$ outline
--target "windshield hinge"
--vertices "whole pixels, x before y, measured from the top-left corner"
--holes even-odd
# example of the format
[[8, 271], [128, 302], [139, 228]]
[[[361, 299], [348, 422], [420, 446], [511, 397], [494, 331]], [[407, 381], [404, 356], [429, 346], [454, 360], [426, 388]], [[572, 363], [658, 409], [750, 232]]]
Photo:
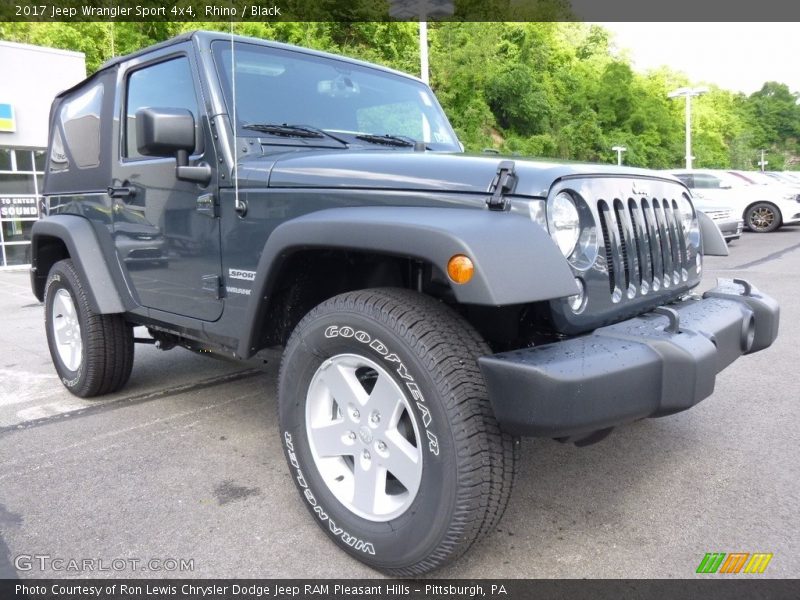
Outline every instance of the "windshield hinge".
[[222, 280], [220, 276], [215, 274], [201, 276], [201, 290], [216, 299], [220, 299], [223, 297]]
[[213, 218], [218, 216], [217, 214], [215, 197], [213, 193], [206, 193], [197, 197], [196, 202], [196, 208], [197, 212], [206, 216]]
[[516, 183], [515, 166], [514, 161], [500, 161], [496, 174], [488, 190], [493, 195], [486, 201], [490, 210], [505, 210], [507, 206], [505, 194], [512, 192]]

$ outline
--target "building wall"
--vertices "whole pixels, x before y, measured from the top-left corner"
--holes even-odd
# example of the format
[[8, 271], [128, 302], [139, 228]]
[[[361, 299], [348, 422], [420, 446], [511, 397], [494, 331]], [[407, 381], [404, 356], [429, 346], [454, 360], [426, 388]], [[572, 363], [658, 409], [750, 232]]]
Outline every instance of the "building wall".
[[[33, 222], [41, 216], [41, 200], [40, 195], [45, 159], [44, 154], [48, 141], [48, 124], [50, 105], [57, 94], [81, 81], [86, 75], [84, 54], [80, 53], [15, 43], [0, 41], [0, 63], [2, 70], [0, 81], [0, 152], [0, 269], [23, 267], [30, 263], [30, 232]], [[13, 114], [13, 131], [7, 131], [9, 114]]]

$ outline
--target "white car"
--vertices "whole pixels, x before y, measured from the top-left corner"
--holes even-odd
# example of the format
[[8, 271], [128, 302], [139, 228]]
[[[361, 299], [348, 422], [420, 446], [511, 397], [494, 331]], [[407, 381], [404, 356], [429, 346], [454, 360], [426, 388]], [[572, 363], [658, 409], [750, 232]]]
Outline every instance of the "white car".
[[727, 171], [698, 169], [689, 171], [683, 170], [670, 172], [691, 189], [693, 197], [702, 202], [706, 201], [734, 207], [741, 215], [747, 228], [756, 233], [765, 233], [773, 231], [786, 224], [800, 223], [800, 190], [779, 185], [757, 183], [750, 173], [734, 173]]

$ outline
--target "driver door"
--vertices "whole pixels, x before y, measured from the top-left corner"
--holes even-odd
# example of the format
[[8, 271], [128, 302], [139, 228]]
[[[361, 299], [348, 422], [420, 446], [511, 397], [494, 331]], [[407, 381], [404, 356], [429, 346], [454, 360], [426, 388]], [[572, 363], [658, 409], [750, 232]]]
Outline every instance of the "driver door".
[[194, 116], [196, 146], [189, 160], [195, 163], [202, 160], [214, 166], [213, 144], [204, 142], [212, 138], [206, 130], [207, 120], [202, 110], [201, 93], [196, 84], [196, 69], [187, 46], [177, 54], [173, 46], [165, 56], [155, 58], [150, 54], [144, 63], [135, 60], [122, 74], [122, 118], [120, 124], [120, 159], [115, 165], [110, 193], [113, 197], [113, 231], [118, 258], [142, 306], [208, 321], [216, 320], [222, 314], [220, 228], [219, 219], [209, 207], [208, 200], [215, 187], [176, 179], [176, 159], [142, 156], [137, 150], [135, 113], [142, 108], [178, 108], [190, 110]]

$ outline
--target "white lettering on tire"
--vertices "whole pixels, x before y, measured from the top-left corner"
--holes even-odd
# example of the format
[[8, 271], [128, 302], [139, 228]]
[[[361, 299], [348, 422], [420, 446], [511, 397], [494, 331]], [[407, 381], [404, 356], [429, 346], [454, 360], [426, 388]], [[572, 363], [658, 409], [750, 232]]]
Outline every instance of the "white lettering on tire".
[[291, 466], [296, 470], [295, 477], [298, 483], [303, 489], [303, 495], [312, 507], [315, 513], [322, 522], [327, 521], [330, 532], [341, 539], [344, 543], [352, 547], [356, 550], [363, 552], [367, 554], [375, 555], [374, 545], [370, 543], [353, 536], [336, 525], [335, 521], [333, 520], [319, 503], [313, 493], [310, 489], [299, 465], [292, 441], [292, 435], [288, 432], [284, 432], [284, 438]]

